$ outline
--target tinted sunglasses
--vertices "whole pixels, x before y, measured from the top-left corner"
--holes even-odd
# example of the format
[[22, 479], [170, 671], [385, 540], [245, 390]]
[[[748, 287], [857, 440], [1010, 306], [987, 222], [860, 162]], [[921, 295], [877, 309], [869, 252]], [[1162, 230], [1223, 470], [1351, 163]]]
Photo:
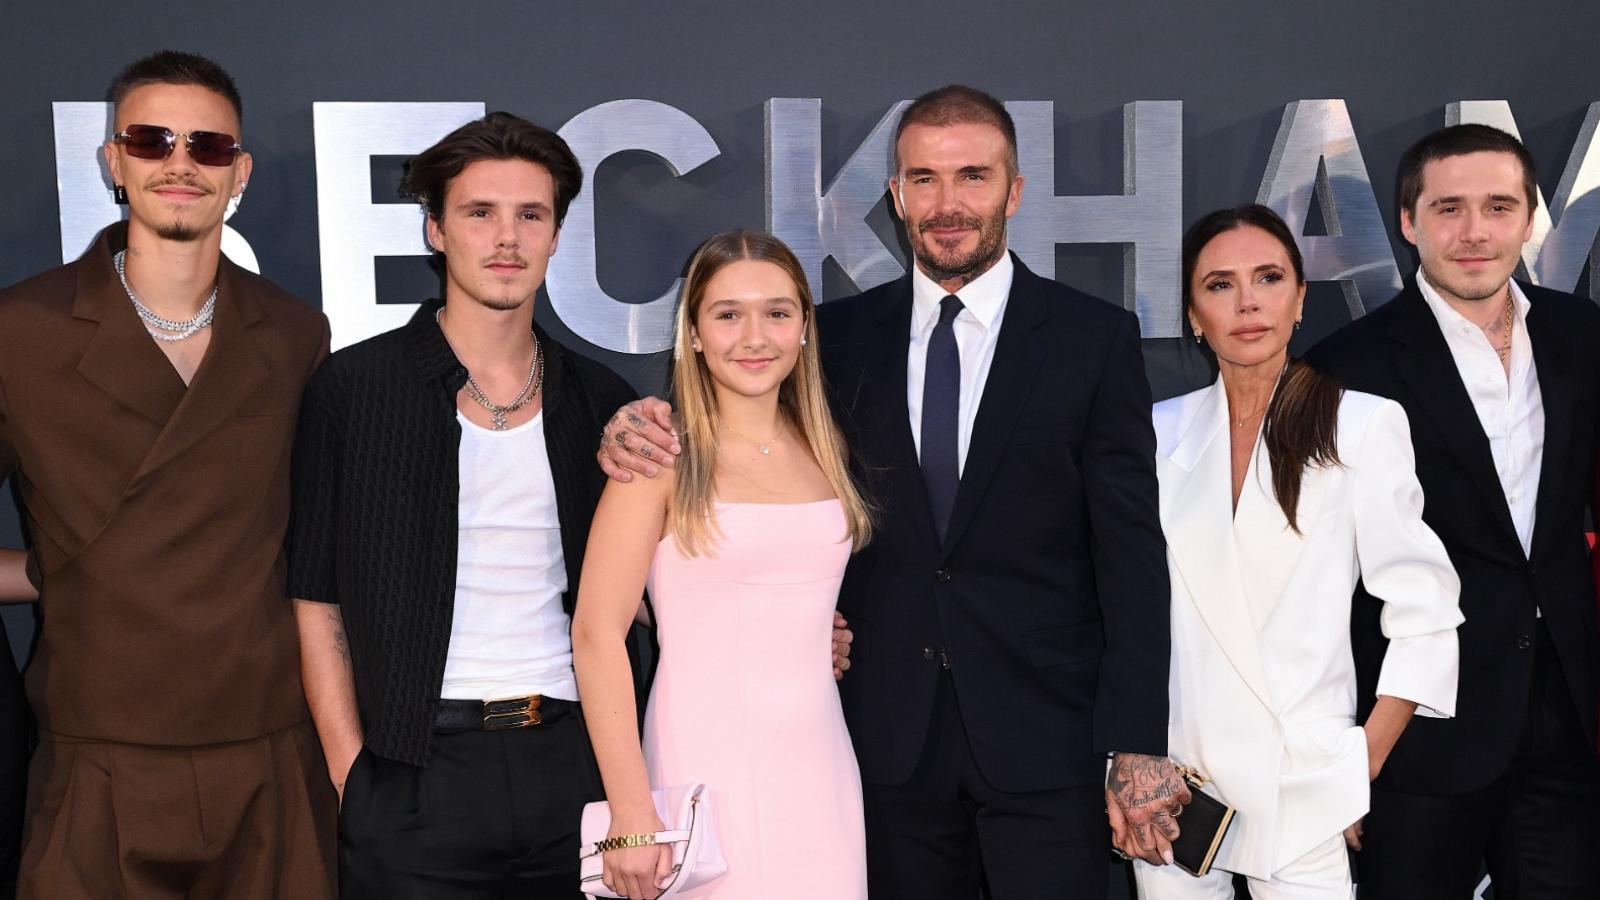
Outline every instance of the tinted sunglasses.
[[126, 130], [113, 135], [112, 140], [123, 147], [132, 157], [149, 160], [163, 160], [170, 156], [180, 136], [184, 138], [187, 153], [194, 162], [202, 166], [219, 167], [232, 165], [242, 148], [233, 135], [211, 131], [194, 131], [186, 134], [178, 133], [161, 126], [135, 124], [128, 126]]

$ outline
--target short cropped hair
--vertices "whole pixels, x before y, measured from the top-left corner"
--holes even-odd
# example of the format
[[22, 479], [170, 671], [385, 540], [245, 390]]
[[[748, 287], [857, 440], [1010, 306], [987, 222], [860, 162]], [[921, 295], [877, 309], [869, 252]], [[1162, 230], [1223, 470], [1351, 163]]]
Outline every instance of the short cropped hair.
[[166, 49], [135, 61], [123, 70], [111, 84], [109, 95], [113, 104], [120, 104], [136, 88], [156, 84], [181, 85], [195, 85], [211, 90], [228, 100], [242, 124], [242, 100], [232, 77], [219, 63], [197, 54]]
[[1481, 152], [1511, 153], [1520, 162], [1523, 173], [1523, 186], [1530, 214], [1538, 205], [1538, 180], [1532, 156], [1520, 140], [1505, 131], [1486, 125], [1473, 123], [1451, 126], [1431, 132], [1406, 150], [1400, 161], [1397, 181], [1399, 208], [1415, 217], [1417, 203], [1423, 188], [1422, 172], [1427, 163], [1451, 157]]
[[987, 124], [998, 128], [1005, 137], [1008, 148], [1008, 163], [1012, 176], [1019, 171], [1016, 131], [1014, 121], [1002, 102], [986, 92], [969, 86], [952, 84], [928, 92], [915, 99], [903, 112], [895, 130], [893, 160], [895, 172], [899, 173], [898, 143], [903, 132], [911, 125], [926, 125], [939, 127], [963, 124]]
[[471, 163], [486, 160], [521, 160], [540, 165], [548, 171], [554, 182], [557, 226], [563, 221], [571, 203], [581, 189], [583, 180], [581, 165], [565, 141], [557, 133], [510, 113], [497, 111], [460, 127], [406, 163], [401, 193], [422, 204], [431, 218], [441, 220], [447, 185]]

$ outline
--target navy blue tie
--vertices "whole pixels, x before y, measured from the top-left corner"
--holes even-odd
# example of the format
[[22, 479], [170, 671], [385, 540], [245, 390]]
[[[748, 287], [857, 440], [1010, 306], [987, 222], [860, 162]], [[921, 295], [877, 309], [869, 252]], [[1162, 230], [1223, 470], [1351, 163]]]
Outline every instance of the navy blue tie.
[[942, 544], [945, 537], [959, 482], [959, 461], [958, 440], [961, 373], [959, 353], [953, 330], [953, 321], [964, 306], [956, 295], [948, 295], [941, 301], [939, 318], [930, 338], [926, 354], [921, 415], [920, 464], [938, 536]]

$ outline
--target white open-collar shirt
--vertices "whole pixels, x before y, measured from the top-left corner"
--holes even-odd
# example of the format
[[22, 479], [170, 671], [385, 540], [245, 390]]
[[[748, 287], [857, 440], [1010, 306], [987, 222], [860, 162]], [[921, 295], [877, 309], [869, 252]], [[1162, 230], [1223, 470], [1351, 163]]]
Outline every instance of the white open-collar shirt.
[[1482, 329], [1462, 316], [1439, 295], [1419, 269], [1415, 283], [1438, 323], [1489, 444], [1493, 460], [1524, 555], [1530, 554], [1545, 435], [1545, 417], [1526, 319], [1531, 304], [1514, 280], [1509, 282], [1514, 316], [1511, 344], [1509, 375]]
[[[960, 360], [960, 380], [958, 446], [958, 464], [963, 472], [971, 438], [973, 423], [993, 359], [998, 335], [1014, 277], [1014, 265], [1008, 250], [990, 269], [956, 292], [964, 307], [952, 324]], [[912, 283], [913, 303], [907, 364], [907, 397], [910, 426], [920, 460], [921, 416], [928, 345], [938, 320], [941, 302], [948, 293], [919, 268], [913, 266]]]

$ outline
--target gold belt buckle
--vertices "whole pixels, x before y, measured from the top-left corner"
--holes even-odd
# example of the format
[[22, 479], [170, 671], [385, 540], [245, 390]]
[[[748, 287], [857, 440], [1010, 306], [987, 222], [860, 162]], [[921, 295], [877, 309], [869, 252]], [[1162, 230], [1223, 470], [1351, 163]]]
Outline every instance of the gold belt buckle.
[[542, 716], [539, 710], [542, 695], [534, 694], [525, 696], [485, 700], [483, 704], [483, 726], [485, 730], [502, 730], [532, 726], [542, 724]]

